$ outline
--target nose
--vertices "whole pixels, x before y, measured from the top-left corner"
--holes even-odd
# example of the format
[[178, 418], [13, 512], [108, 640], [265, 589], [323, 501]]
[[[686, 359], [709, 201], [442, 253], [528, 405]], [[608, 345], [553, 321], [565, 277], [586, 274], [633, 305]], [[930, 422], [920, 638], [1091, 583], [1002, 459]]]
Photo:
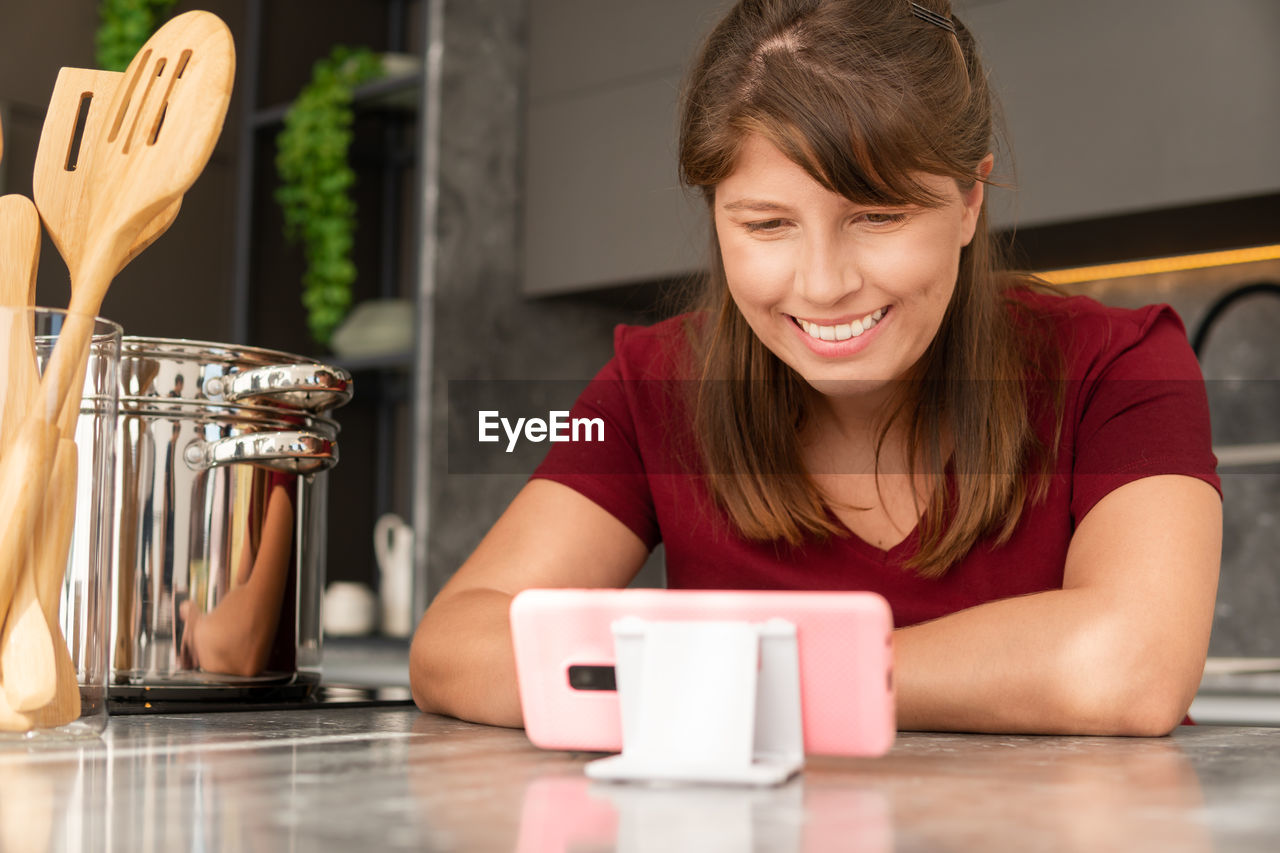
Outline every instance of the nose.
[[802, 248], [795, 272], [795, 286], [798, 294], [815, 307], [824, 307], [836, 305], [846, 297], [859, 291], [862, 286], [862, 279], [854, 253], [837, 237], [815, 237], [806, 239]]

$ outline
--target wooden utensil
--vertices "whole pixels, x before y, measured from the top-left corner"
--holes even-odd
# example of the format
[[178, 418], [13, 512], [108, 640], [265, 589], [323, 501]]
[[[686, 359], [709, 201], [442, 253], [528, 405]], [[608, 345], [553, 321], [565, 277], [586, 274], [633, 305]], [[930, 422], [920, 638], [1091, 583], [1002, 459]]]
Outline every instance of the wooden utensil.
[[[36, 156], [34, 190], [43, 221], [71, 274], [73, 290], [79, 277], [80, 243], [85, 220], [80, 214], [86, 181], [97, 171], [93, 159], [108, 123], [109, 107], [125, 73], [63, 67], [57, 79], [46, 116]], [[52, 621], [56, 625], [60, 580], [65, 571], [74, 525], [74, 498], [69, 506], [59, 507], [50, 495], [36, 533], [37, 585], [43, 606], [52, 609]], [[74, 496], [76, 479], [76, 446], [71, 438], [75, 422], [69, 410], [61, 425], [61, 436], [49, 489]], [[115, 271], [117, 275], [125, 266], [167, 230], [181, 209], [181, 198], [177, 198], [143, 229]], [[69, 681], [59, 672], [59, 685], [75, 684], [74, 671]], [[71, 694], [66, 694], [65, 707], [71, 708]], [[65, 690], [60, 686], [58, 697], [64, 697]]]
[[[80, 702], [76, 672], [60, 628], [58, 606], [74, 522], [74, 501], [77, 453], [74, 441], [65, 436], [58, 442], [49, 489], [68, 496], [65, 504], [50, 498], [33, 524], [33, 546], [22, 561], [9, 593], [8, 614], [0, 608], [0, 674], [8, 716], [20, 712], [17, 721], [23, 726], [58, 726], [79, 716]], [[65, 166], [75, 150], [77, 168], [56, 170], [69, 178], [42, 185], [56, 236], [67, 233], [59, 216], [73, 209], [85, 176], [91, 172], [86, 155], [92, 148], [122, 73], [71, 69], [57, 84], [49, 113], [56, 134], [43, 133], [36, 163], [56, 158]], [[0, 305], [22, 309], [34, 305], [40, 229], [37, 210], [26, 197], [15, 195], [0, 199]], [[33, 360], [34, 343], [25, 317], [17, 316], [10, 329], [3, 417], [0, 426], [0, 452], [26, 415], [39, 379]], [[181, 207], [179, 198], [151, 222], [135, 240], [119, 269], [168, 229]], [[84, 112], [79, 144], [75, 145], [75, 125], [80, 112]], [[58, 122], [69, 116], [71, 127], [58, 128]]]
[[[34, 297], [37, 266], [40, 244], [39, 216], [29, 199], [17, 194], [0, 197], [0, 306], [25, 309]], [[38, 384], [38, 378], [29, 348], [30, 338], [24, 329], [27, 318], [22, 314], [14, 314], [7, 329], [6, 366], [4, 373], [3, 416], [0, 420], [0, 455], [4, 445], [24, 418], [33, 392]]]
[[[229, 30], [215, 15], [194, 10], [170, 20], [151, 37], [131, 63], [116, 90], [89, 157], [93, 169], [86, 177], [76, 212], [83, 223], [73, 230], [75, 241], [60, 247], [74, 272], [70, 314], [86, 317], [84, 322], [67, 322], [41, 381], [46, 404], [45, 416], [59, 417], [78, 396], [80, 386], [71, 380], [79, 376], [92, 325], [87, 319], [97, 313], [116, 269], [127, 260], [129, 249], [151, 221], [182, 196], [202, 170], [216, 142], [229, 101], [234, 72], [234, 48]], [[35, 179], [38, 185], [49, 177], [37, 168]]]
[[[79, 265], [87, 220], [81, 206], [86, 183], [97, 170], [93, 161], [108, 120], [112, 100], [125, 73], [65, 67], [59, 73], [46, 115], [36, 156], [33, 183], [34, 200], [51, 238], [67, 265], [73, 285], [79, 276]], [[180, 196], [144, 228], [116, 270], [116, 274], [169, 228], [181, 208]]]
[[74, 246], [63, 246], [76, 260], [67, 264], [76, 270], [69, 313], [41, 381], [39, 397], [18, 433], [18, 440], [0, 463], [0, 518], [11, 518], [0, 537], [0, 594], [6, 584], [12, 587], [54, 460], [60, 419], [66, 428], [74, 424], [95, 316], [116, 269], [127, 261], [130, 248], [153, 220], [182, 197], [207, 162], [224, 119], [234, 75], [234, 50], [229, 31], [217, 17], [205, 12], [189, 12], [170, 21], [155, 33], [131, 63], [115, 92], [89, 158], [94, 168], [86, 177], [76, 212], [85, 221]]
[[[11, 602], [0, 610], [0, 679], [8, 712], [33, 712], [29, 722], [35, 726], [58, 726], [77, 718], [80, 705], [75, 669], [58, 622], [58, 596], [65, 565], [65, 553], [60, 564], [49, 564], [54, 557], [45, 536], [65, 521], [59, 518], [34, 520], [32, 546], [19, 567]], [[0, 306], [20, 310], [7, 313], [9, 338], [4, 405], [5, 437], [10, 436], [28, 407], [39, 382], [30, 317], [24, 311], [34, 300], [40, 241], [39, 217], [33, 204], [21, 195], [0, 197]], [[70, 454], [59, 448], [56, 460], [66, 458], [75, 466], [75, 442], [70, 440]], [[0, 728], [4, 728], [6, 714], [0, 714]]]
[[78, 449], [74, 439], [59, 438], [43, 512], [36, 521], [33, 570], [36, 583], [36, 592], [52, 643], [54, 658], [54, 695], [48, 703], [31, 711], [39, 727], [57, 727], [76, 720], [81, 715], [81, 701], [77, 671], [59, 621], [59, 606], [75, 519]]
[[[80, 716], [81, 706], [77, 672], [59, 622], [59, 606], [67, 559], [67, 548], [74, 526], [77, 449], [74, 439], [59, 439], [44, 510], [35, 521], [32, 546], [20, 575], [0, 640], [0, 680], [4, 681], [0, 696], [9, 711], [26, 716], [27, 729], [62, 726]], [[0, 729], [4, 728], [4, 713], [0, 711]]]
[[[14, 482], [13, 472], [40, 471], [46, 458], [51, 462], [55, 457], [58, 440], [56, 427], [35, 419], [27, 419], [17, 439], [10, 447], [0, 482], [0, 512], [7, 513], [0, 543], [4, 550], [0, 571], [6, 582], [4, 593], [5, 623], [0, 640], [0, 659], [4, 688], [0, 693], [15, 711], [34, 711], [51, 702], [57, 689], [59, 664], [49, 620], [41, 606], [36, 585], [32, 539], [44, 490], [28, 482]], [[19, 462], [10, 464], [9, 455]], [[68, 652], [62, 643], [62, 653]]]
[[[7, 362], [2, 435], [8, 440], [21, 424], [39, 380], [34, 360], [33, 340], [26, 327], [29, 321], [25, 311], [34, 288], [40, 238], [39, 216], [30, 200], [20, 194], [0, 197], [0, 306], [18, 310], [6, 312]], [[33, 551], [29, 546], [14, 569], [15, 575], [8, 593], [0, 588], [0, 620], [4, 621], [0, 638], [0, 674], [8, 704], [16, 711], [30, 711], [45, 705], [53, 698], [55, 661], [52, 643], [45, 617], [39, 605], [33, 568]]]

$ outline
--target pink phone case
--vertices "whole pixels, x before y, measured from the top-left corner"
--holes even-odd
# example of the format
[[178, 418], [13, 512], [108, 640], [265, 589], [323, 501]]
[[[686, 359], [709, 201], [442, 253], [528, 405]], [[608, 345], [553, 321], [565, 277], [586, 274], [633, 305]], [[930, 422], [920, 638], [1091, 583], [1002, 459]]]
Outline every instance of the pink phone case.
[[620, 704], [616, 690], [581, 689], [570, 684], [570, 667], [611, 667], [615, 661], [612, 622], [627, 615], [652, 620], [741, 620], [759, 623], [776, 616], [796, 625], [805, 752], [818, 755], [871, 756], [884, 754], [894, 742], [895, 720], [891, 668], [892, 617], [884, 598], [871, 592], [844, 592], [530, 589], [517, 594], [511, 606], [511, 622], [520, 694], [527, 736], [541, 748], [617, 752], [622, 748]]

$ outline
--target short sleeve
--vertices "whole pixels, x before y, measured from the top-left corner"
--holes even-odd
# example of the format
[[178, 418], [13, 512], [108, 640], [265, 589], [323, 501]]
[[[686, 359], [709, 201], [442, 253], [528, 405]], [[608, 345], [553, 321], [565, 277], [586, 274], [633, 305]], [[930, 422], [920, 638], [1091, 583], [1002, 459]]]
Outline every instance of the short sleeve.
[[[616, 517], [629, 528], [651, 549], [661, 540], [653, 497], [641, 452], [640, 425], [637, 415], [638, 402], [625, 358], [625, 339], [630, 327], [619, 326], [615, 331], [615, 355], [586, 387], [570, 411], [570, 421], [588, 424], [582, 439], [554, 444], [531, 478], [555, 481], [574, 489]], [[589, 425], [599, 423], [599, 432]]]
[[1106, 356], [1095, 363], [1079, 387], [1079, 418], [1075, 431], [1072, 466], [1072, 516], [1077, 524], [1100, 499], [1124, 484], [1150, 476], [1179, 473], [1206, 481], [1222, 494], [1212, 448], [1209, 410], [1203, 378], [1180, 320], [1169, 306], [1154, 306], [1111, 323], [1106, 329]]

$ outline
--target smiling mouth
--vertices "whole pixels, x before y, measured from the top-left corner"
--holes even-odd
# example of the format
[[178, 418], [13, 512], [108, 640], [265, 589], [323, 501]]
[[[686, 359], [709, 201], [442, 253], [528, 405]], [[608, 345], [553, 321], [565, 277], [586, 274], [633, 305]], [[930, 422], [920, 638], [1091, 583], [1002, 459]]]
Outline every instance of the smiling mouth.
[[883, 307], [859, 319], [855, 319], [850, 323], [831, 325], [822, 325], [796, 317], [791, 318], [804, 332], [814, 339], [831, 342], [839, 342], [858, 337], [873, 328], [883, 317], [888, 311], [888, 307]]

